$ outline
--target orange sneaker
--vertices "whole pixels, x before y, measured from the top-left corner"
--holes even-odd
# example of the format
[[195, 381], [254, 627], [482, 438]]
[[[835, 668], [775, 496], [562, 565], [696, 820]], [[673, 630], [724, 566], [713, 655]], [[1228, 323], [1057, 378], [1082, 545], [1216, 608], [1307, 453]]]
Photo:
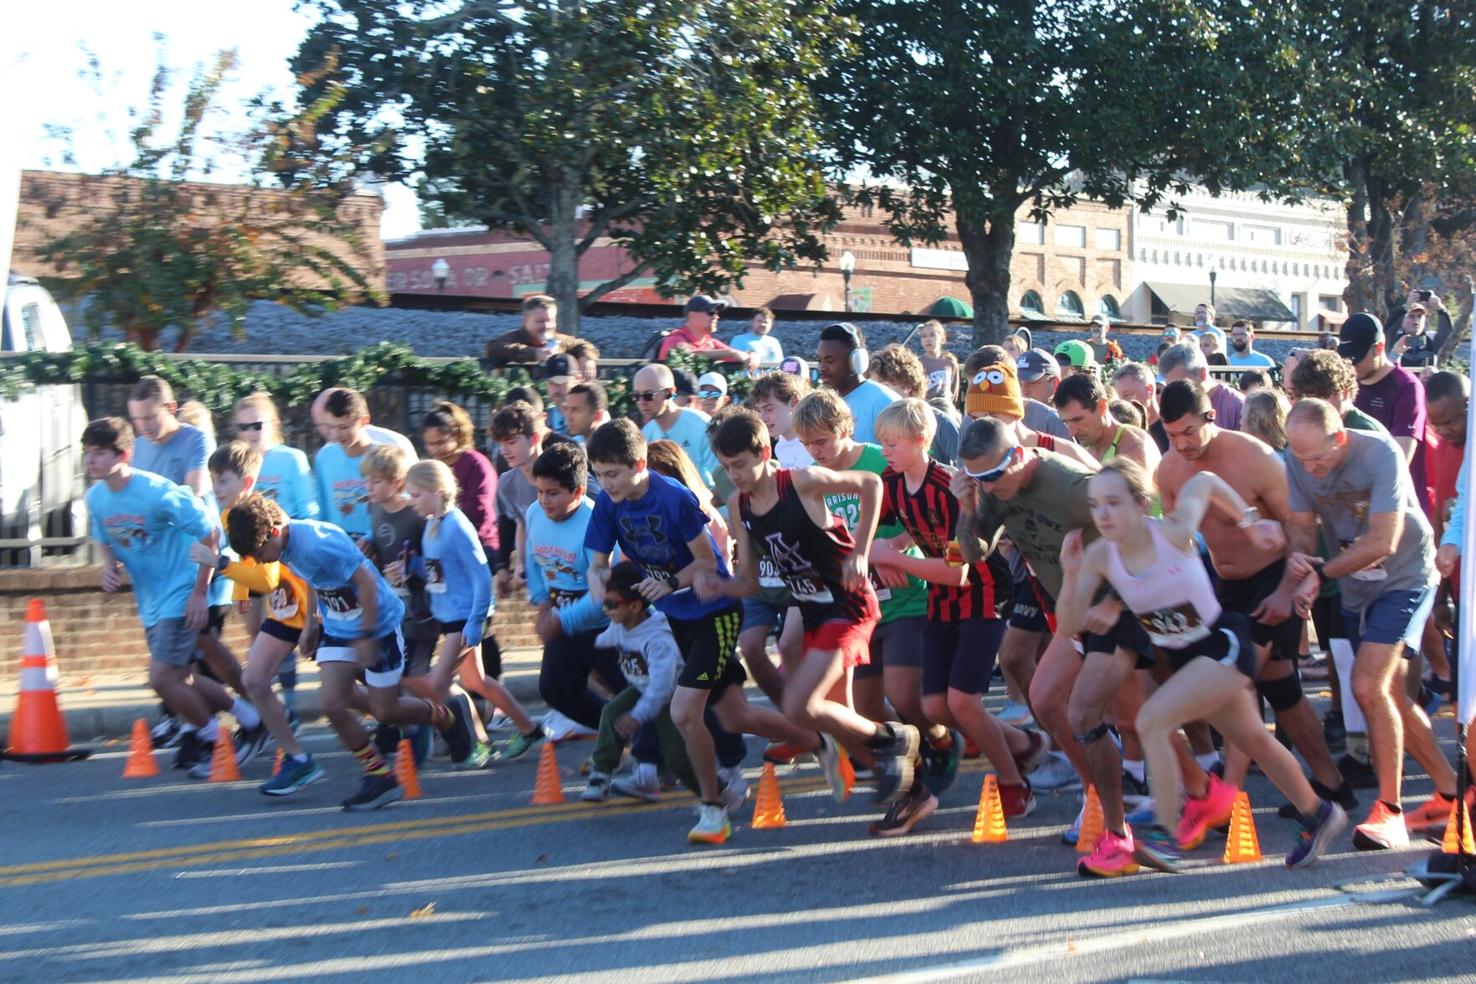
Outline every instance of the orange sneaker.
[[1202, 844], [1211, 828], [1225, 827], [1230, 821], [1237, 792], [1236, 788], [1226, 783], [1213, 773], [1209, 773], [1207, 793], [1203, 798], [1186, 797], [1180, 820], [1174, 831], [1175, 841], [1181, 851], [1193, 850]]
[[803, 757], [813, 756], [812, 749], [796, 743], [773, 742], [765, 750], [762, 756], [765, 761], [780, 765], [788, 765]]
[[1433, 831], [1438, 835], [1442, 833], [1448, 821], [1456, 799], [1437, 792], [1417, 808], [1404, 811], [1403, 816], [1407, 831], [1411, 834]]
[[1409, 838], [1402, 813], [1394, 813], [1381, 801], [1375, 801], [1367, 820], [1355, 828], [1353, 836], [1354, 846], [1360, 850], [1380, 850], [1401, 849], [1409, 847]]

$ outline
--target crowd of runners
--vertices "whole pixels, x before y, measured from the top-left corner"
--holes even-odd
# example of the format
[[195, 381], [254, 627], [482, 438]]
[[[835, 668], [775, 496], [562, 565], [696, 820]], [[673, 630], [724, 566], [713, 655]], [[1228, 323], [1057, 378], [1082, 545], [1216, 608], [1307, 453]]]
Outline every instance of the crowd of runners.
[[[921, 354], [895, 344], [872, 354], [853, 324], [820, 329], [813, 360], [782, 356], [764, 311], [732, 346], [715, 341], [720, 304], [695, 297], [660, 353], [686, 349], [725, 368], [696, 378], [656, 361], [633, 374], [634, 419], [611, 416], [591, 345], [558, 333], [551, 298], [526, 303], [524, 331], [496, 341], [503, 359], [531, 364], [547, 385], [513, 390], [481, 435], [461, 406], [438, 402], [419, 424], [418, 444], [373, 424], [362, 393], [331, 387], [311, 407], [323, 445], [312, 459], [283, 443], [278, 410], [264, 393], [242, 398], [230, 418], [237, 436], [221, 443], [182, 418], [167, 382], [145, 376], [119, 416], [92, 420], [81, 437], [91, 484], [86, 499], [109, 593], [129, 574], [150, 651], [149, 680], [164, 706], [154, 740], [176, 747], [175, 766], [204, 779], [226, 711], [242, 766], [275, 743], [283, 752], [260, 792], [289, 797], [326, 776], [297, 738], [296, 660], [316, 660], [321, 714], [363, 771], [343, 808], [374, 810], [403, 797], [389, 760], [400, 745], [472, 770], [519, 757], [557, 730], [594, 736], [582, 798], [656, 798], [677, 782], [701, 802], [690, 842], [723, 844], [748, 795], [746, 735], [767, 740], [766, 761], [815, 760], [839, 799], [852, 773], [876, 795], [871, 835], [904, 837], [933, 815], [967, 755], [987, 758], [1006, 819], [1030, 815], [1038, 792], [1094, 789], [1105, 831], [1077, 868], [1088, 877], [1173, 869], [1229, 817], [1253, 763], [1281, 792], [1301, 835], [1284, 861], [1300, 868], [1339, 843], [1352, 815], [1355, 848], [1394, 850], [1446, 827], [1458, 782], [1429, 719], [1449, 697], [1451, 604], [1465, 513], [1466, 377], [1454, 372], [1403, 368], [1376, 318], [1353, 315], [1331, 347], [1291, 351], [1274, 385], [1213, 374], [1200, 340], [1171, 333], [1150, 364], [1125, 362], [1105, 323], [1048, 353], [1020, 334], [956, 361], [937, 322], [923, 326]], [[526, 594], [544, 650], [537, 688], [550, 714], [536, 721], [504, 685], [491, 614], [497, 598]], [[1434, 784], [1432, 795], [1407, 801], [1401, 784], [1407, 752]], [[1334, 693], [1321, 717], [1302, 688], [1313, 659]], [[243, 617], [251, 640], [243, 660], [220, 641], [226, 619]], [[1253, 328], [1237, 323], [1231, 335], [1242, 360], [1253, 350]], [[997, 714], [983, 703], [997, 676], [1007, 700]], [[494, 720], [512, 735], [494, 748]]]

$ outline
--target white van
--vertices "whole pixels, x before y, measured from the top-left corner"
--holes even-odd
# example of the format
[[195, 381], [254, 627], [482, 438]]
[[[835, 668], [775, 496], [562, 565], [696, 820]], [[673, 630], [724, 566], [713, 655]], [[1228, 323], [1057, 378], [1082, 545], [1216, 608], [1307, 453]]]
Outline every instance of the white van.
[[[79, 537], [86, 535], [84, 502], [85, 478], [79, 441], [87, 419], [79, 385], [47, 385], [26, 390], [14, 399], [0, 399], [0, 540], [26, 540], [26, 545], [0, 544], [0, 566], [31, 566], [41, 562], [41, 539]], [[0, 339], [0, 353], [65, 352], [71, 348], [71, 336], [64, 317], [49, 293], [35, 280], [10, 273], [5, 294]]]

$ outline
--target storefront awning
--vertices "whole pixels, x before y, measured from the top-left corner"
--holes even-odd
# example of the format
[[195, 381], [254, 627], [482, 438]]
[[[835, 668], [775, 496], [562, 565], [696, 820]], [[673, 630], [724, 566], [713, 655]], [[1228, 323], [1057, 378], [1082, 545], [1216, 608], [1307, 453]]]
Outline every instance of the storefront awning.
[[958, 319], [972, 319], [974, 315], [973, 308], [965, 302], [957, 298], [949, 296], [942, 296], [929, 307], [927, 314], [932, 317]]
[[[1216, 315], [1222, 319], [1262, 322], [1296, 322], [1296, 316], [1272, 290], [1261, 288], [1218, 287], [1214, 292]], [[1170, 284], [1148, 283], [1147, 287], [1167, 313], [1192, 316], [1196, 305], [1209, 302], [1210, 290], [1208, 284]]]

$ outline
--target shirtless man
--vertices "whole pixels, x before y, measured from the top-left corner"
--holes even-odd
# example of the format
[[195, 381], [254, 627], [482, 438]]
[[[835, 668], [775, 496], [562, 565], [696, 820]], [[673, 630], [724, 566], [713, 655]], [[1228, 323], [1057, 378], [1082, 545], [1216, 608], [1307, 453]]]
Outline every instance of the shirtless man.
[[[1212, 510], [1200, 527], [1219, 578], [1216, 596], [1227, 610], [1241, 612], [1252, 620], [1257, 653], [1256, 690], [1274, 710], [1279, 727], [1310, 765], [1316, 792], [1351, 811], [1357, 801], [1330, 755], [1317, 716], [1303, 694], [1296, 665], [1303, 620], [1294, 610], [1293, 595], [1298, 586], [1287, 571], [1285, 550], [1269, 551], [1257, 548], [1238, 525]], [[1289, 515], [1287, 478], [1284, 466], [1272, 450], [1247, 434], [1219, 429], [1208, 396], [1197, 380], [1185, 379], [1167, 385], [1159, 409], [1172, 448], [1158, 467], [1157, 482], [1164, 511], [1171, 511], [1183, 486], [1197, 473], [1209, 471], [1222, 477], [1250, 506], [1242, 522], [1265, 519], [1285, 524]], [[1205, 801], [1188, 800], [1184, 816], [1214, 827], [1228, 820], [1223, 803], [1214, 809]], [[1232, 787], [1242, 787], [1248, 760], [1238, 752], [1227, 757], [1225, 781]], [[1224, 815], [1199, 817], [1207, 811]], [[1222, 795], [1208, 799], [1232, 800]]]

